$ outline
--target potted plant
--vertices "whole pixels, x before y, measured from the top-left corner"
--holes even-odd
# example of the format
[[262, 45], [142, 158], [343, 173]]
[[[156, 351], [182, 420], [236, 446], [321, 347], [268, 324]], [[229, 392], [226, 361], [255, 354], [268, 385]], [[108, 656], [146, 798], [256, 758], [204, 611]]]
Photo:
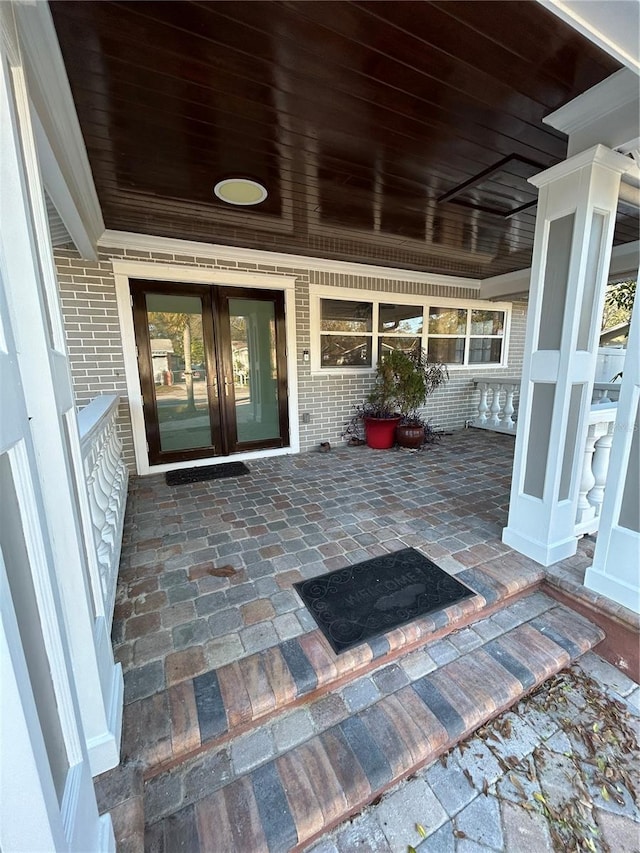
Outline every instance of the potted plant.
[[374, 449], [389, 449], [394, 445], [396, 438], [401, 446], [420, 447], [424, 443], [427, 433], [433, 436], [433, 431], [417, 412], [424, 404], [427, 397], [449, 378], [446, 365], [429, 362], [426, 352], [420, 350], [408, 353], [400, 350], [391, 350], [378, 362], [375, 386], [364, 404], [355, 407], [356, 412], [341, 434], [352, 444], [360, 444], [359, 425], [364, 423], [366, 443]]
[[430, 361], [426, 351], [420, 349], [409, 352], [394, 350], [385, 357], [382, 368], [390, 373], [390, 381], [394, 384], [397, 407], [402, 417], [396, 429], [396, 440], [401, 447], [418, 448], [424, 444], [427, 436], [435, 435], [427, 422], [418, 412], [425, 404], [428, 397], [449, 379], [447, 367], [442, 363]]

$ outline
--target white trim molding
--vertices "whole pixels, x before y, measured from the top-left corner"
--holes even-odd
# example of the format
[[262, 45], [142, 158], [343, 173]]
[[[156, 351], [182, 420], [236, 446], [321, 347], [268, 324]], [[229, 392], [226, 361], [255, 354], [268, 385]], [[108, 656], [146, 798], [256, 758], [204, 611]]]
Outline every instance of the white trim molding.
[[[89, 161], [57, 37], [48, 4], [44, 2], [16, 3], [14, 7], [32, 107], [38, 117], [42, 132], [37, 134], [40, 143], [44, 134], [48, 144], [48, 152], [39, 150], [45, 186], [53, 191], [52, 200], [68, 227], [62, 212], [67, 211], [67, 218], [73, 225], [68, 206], [69, 198], [73, 202], [85, 236], [82, 240], [82, 249], [92, 259], [96, 259], [95, 246], [105, 227]], [[66, 186], [63, 196], [59, 196], [56, 191], [62, 178]]]
[[234, 459], [252, 459], [270, 456], [298, 453], [300, 448], [298, 409], [298, 386], [296, 348], [295, 277], [290, 275], [264, 274], [231, 270], [207, 269], [175, 264], [116, 259], [112, 260], [116, 291], [116, 295], [123, 347], [123, 353], [137, 474], [144, 475], [182, 468], [223, 463], [229, 461], [228, 455], [165, 465], [151, 465], [147, 448], [141, 388], [138, 367], [134, 328], [130, 297], [130, 280], [143, 279], [163, 281], [271, 289], [284, 291], [285, 302], [288, 399], [290, 442], [287, 448], [233, 454]]
[[480, 289], [480, 279], [442, 275], [404, 269], [326, 259], [292, 254], [259, 250], [216, 244], [167, 238], [129, 232], [106, 230], [97, 243], [103, 250], [118, 249], [155, 253], [189, 255], [226, 262], [260, 264], [278, 267], [319, 271], [354, 276], [403, 281], [438, 286]]
[[640, 82], [637, 75], [625, 67], [604, 80], [557, 110], [544, 117], [543, 122], [569, 136], [567, 155], [569, 157], [597, 144], [603, 144], [613, 149], [620, 148], [636, 138], [640, 124]]

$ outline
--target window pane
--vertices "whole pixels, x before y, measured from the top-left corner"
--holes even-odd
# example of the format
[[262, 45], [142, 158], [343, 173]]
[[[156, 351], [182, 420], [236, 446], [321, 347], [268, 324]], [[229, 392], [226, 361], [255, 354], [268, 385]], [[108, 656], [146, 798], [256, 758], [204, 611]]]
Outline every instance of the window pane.
[[428, 342], [428, 352], [429, 360], [449, 364], [461, 364], [464, 360], [464, 339], [460, 338], [456, 339], [432, 338]]
[[466, 334], [467, 309], [463, 309], [443, 308], [433, 307], [429, 309], [429, 321], [428, 330], [430, 334]]
[[228, 303], [230, 320], [231, 342], [233, 357], [233, 382], [236, 413], [237, 442], [261, 441], [280, 437], [278, 381], [276, 359], [275, 303], [272, 300], [231, 298]]
[[358, 367], [363, 368], [371, 366], [371, 338], [362, 336], [332, 335], [321, 335], [321, 367], [328, 367], [338, 366], [343, 367]]
[[169, 452], [212, 446], [212, 437], [207, 384], [205, 372], [202, 309], [201, 297], [173, 294], [148, 293], [146, 299], [155, 389], [156, 408], [161, 450]]
[[372, 331], [372, 303], [327, 299], [321, 299], [321, 331], [330, 332], [342, 332], [355, 333]]
[[386, 333], [401, 333], [407, 335], [418, 335], [422, 333], [423, 329], [423, 311], [422, 307], [385, 304], [381, 304], [379, 308], [379, 331]]
[[408, 353], [419, 351], [421, 348], [421, 338], [403, 338], [394, 336], [392, 337], [379, 337], [378, 355], [379, 359], [383, 358], [385, 354], [394, 349], [401, 350]]
[[469, 359], [469, 363], [500, 363], [501, 359], [502, 339], [499, 338], [485, 339], [478, 338], [470, 340]]
[[500, 311], [482, 310], [477, 310], [473, 309], [471, 319], [471, 334], [478, 335], [502, 335], [504, 330], [504, 312]]

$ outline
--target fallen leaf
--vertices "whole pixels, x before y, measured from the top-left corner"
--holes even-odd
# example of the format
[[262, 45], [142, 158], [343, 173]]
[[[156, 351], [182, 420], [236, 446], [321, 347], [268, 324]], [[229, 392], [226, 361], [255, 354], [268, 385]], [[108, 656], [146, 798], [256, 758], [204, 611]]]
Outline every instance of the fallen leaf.
[[520, 795], [524, 798], [526, 798], [526, 794], [524, 789], [522, 785], [516, 776], [512, 773], [510, 773], [509, 778], [512, 783], [517, 789]]
[[416, 823], [416, 828], [418, 832], [423, 839], [427, 837], [427, 833], [425, 828], [420, 823]]
[[454, 836], [459, 839], [466, 839], [467, 837], [466, 833], [461, 830], [460, 830], [455, 829], [453, 833]]

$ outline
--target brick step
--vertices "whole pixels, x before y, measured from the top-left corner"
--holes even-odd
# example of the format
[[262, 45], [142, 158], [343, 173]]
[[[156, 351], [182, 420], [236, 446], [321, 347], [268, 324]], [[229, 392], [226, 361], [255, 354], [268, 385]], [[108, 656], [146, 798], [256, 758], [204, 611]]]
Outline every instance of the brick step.
[[455, 650], [454, 640], [463, 638], [470, 650], [436, 667], [426, 648], [360, 678], [335, 693], [281, 713], [274, 721], [145, 781], [146, 850], [167, 853], [179, 849], [217, 853], [237, 853], [238, 849], [259, 853], [296, 852], [376, 799], [381, 793], [436, 758], [600, 642], [605, 634], [589, 621], [538, 591], [443, 642]]
[[184, 759], [217, 746], [261, 724], [286, 709], [317, 698], [365, 674], [468, 625], [483, 619], [539, 586], [543, 578], [542, 569], [521, 566], [511, 561], [496, 560], [489, 564], [461, 571], [456, 577], [475, 591], [476, 595], [338, 655], [332, 651], [321, 631], [316, 630], [174, 685], [163, 691], [127, 705], [124, 716], [123, 761], [134, 759], [141, 763], [147, 777], [159, 773]]

